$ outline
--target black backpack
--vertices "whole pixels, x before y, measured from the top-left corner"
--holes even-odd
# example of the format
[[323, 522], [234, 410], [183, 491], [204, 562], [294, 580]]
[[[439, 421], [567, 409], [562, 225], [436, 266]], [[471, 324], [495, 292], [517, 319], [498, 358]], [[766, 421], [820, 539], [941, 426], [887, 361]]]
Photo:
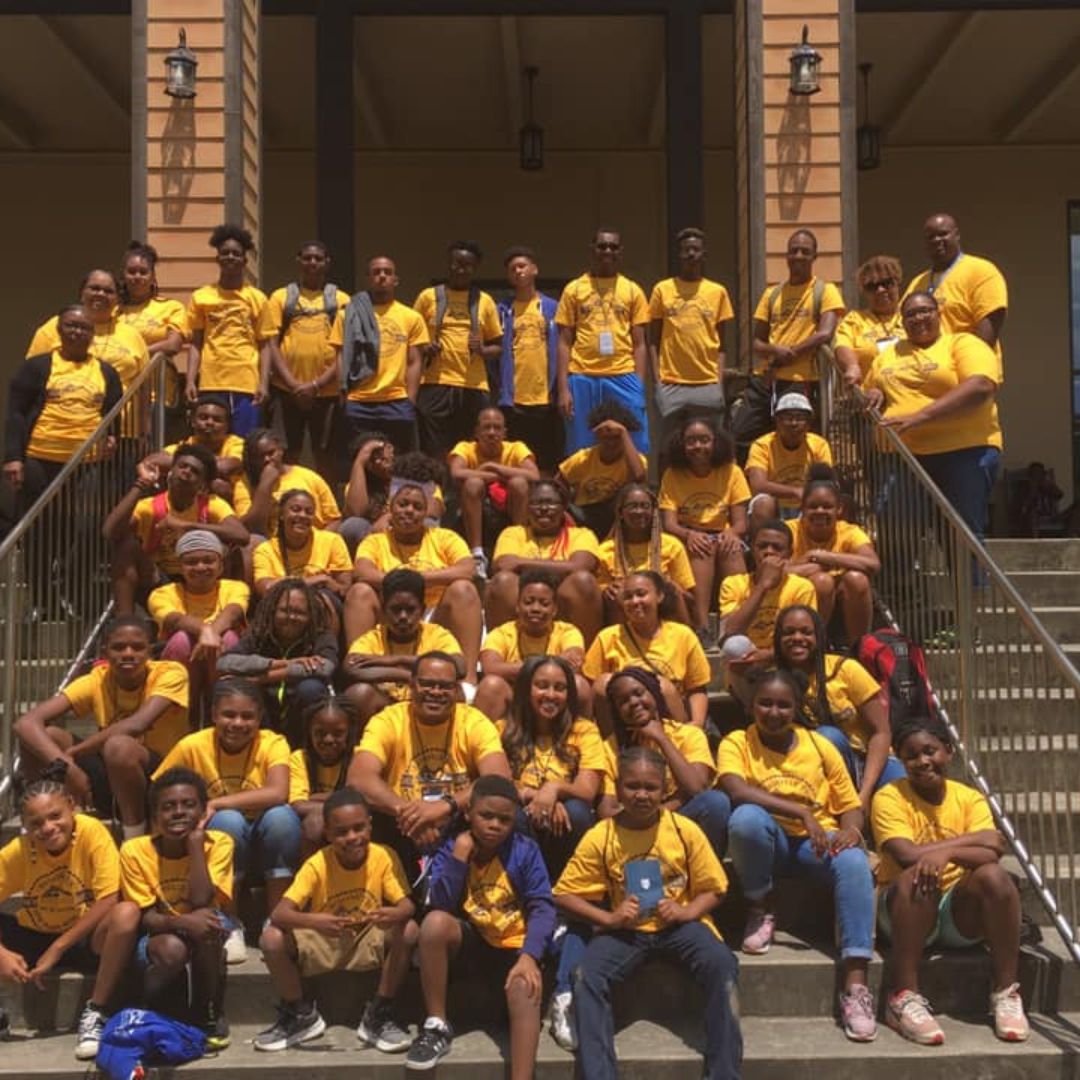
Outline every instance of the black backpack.
[[924, 653], [921, 647], [899, 632], [888, 628], [882, 628], [860, 638], [855, 648], [855, 657], [887, 691], [887, 705], [890, 728], [894, 733], [902, 722], [911, 717], [923, 717], [936, 718], [938, 713], [927, 676]]

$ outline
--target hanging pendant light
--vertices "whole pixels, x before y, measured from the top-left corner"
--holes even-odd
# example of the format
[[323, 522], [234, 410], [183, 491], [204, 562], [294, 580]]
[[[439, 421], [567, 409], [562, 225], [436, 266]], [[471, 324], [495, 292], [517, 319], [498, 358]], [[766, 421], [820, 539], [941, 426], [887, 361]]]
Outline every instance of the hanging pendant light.
[[528, 66], [523, 70], [527, 84], [527, 98], [526, 121], [519, 134], [520, 169], [527, 171], [538, 171], [544, 168], [544, 130], [535, 122], [534, 109], [534, 84], [540, 70], [534, 66]]
[[863, 98], [863, 123], [858, 126], [856, 134], [857, 148], [857, 166], [859, 170], [866, 171], [878, 168], [881, 163], [881, 128], [871, 122], [869, 87], [869, 78], [874, 64], [864, 61], [858, 65], [862, 76]]

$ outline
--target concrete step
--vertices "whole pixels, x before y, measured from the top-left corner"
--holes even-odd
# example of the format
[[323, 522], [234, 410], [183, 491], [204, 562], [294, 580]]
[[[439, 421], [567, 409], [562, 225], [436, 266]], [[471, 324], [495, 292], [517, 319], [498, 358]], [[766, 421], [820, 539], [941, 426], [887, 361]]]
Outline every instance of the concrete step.
[[1011, 571], [1008, 576], [1023, 598], [1031, 606], [1080, 606], [1080, 572], [1057, 569]]
[[[1019, 643], [981, 643], [975, 646], [967, 657], [971, 678], [975, 686], [992, 687], [1030, 687], [1039, 689], [1069, 687], [1073, 685], [1071, 673], [1061, 670], [1045, 656], [1043, 645], [1026, 640]], [[958, 645], [938, 646], [924, 643], [927, 667], [932, 682], [947, 687], [957, 685], [960, 673], [960, 650]], [[1061, 650], [1074, 667], [1080, 666], [1080, 644], [1062, 644]]]
[[1038, 570], [1058, 570], [1063, 571], [1080, 570], [1080, 539], [1074, 538], [1055, 539], [991, 539], [986, 541], [987, 551], [1002, 568], [1009, 574], [1019, 571]]
[[1080, 766], [1080, 735], [1073, 733], [1056, 734], [999, 732], [992, 734], [980, 734], [970, 748], [993, 791], [998, 793], [1043, 790], [1067, 790], [1074, 785]]
[[[1024, 733], [1037, 732], [1048, 733], [1080, 731], [1080, 706], [1073, 691], [1068, 688], [1057, 687], [1037, 688], [1015, 686], [996, 688], [991, 687], [976, 691], [974, 698], [982, 731], [998, 733]], [[939, 698], [955, 720], [960, 717], [956, 705], [958, 694], [955, 689], [938, 689]]]
[[[1022, 640], [1026, 633], [1014, 610], [1010, 609], [982, 610], [976, 612], [975, 621], [980, 633], [982, 641], [988, 644]], [[1040, 606], [1033, 608], [1033, 612], [1052, 637], [1059, 643], [1080, 643], [1080, 607]]]

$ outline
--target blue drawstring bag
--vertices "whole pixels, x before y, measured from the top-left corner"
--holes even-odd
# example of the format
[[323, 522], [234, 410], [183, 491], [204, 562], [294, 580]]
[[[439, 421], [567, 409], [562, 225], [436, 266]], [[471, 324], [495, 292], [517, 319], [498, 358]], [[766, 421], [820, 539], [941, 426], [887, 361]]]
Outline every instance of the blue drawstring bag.
[[108, 1020], [102, 1034], [96, 1064], [112, 1080], [128, 1080], [141, 1075], [147, 1067], [179, 1065], [201, 1057], [205, 1053], [207, 1041], [205, 1033], [194, 1027], [149, 1010], [129, 1008], [120, 1011]]

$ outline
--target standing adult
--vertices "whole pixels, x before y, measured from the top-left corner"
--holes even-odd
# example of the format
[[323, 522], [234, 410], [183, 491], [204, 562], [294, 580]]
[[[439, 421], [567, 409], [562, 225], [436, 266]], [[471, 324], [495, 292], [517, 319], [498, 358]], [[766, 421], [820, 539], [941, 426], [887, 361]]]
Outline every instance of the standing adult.
[[876, 255], [865, 261], [857, 270], [857, 281], [865, 303], [864, 307], [846, 313], [837, 327], [834, 340], [835, 360], [847, 387], [858, 387], [869, 370], [875, 356], [896, 342], [904, 334], [899, 302], [903, 268], [898, 260], [889, 255]]
[[612, 399], [632, 411], [641, 425], [633, 440], [640, 453], [648, 454], [649, 444], [645, 392], [647, 349], [645, 328], [649, 321], [648, 304], [640, 286], [618, 272], [623, 248], [619, 232], [603, 228], [594, 235], [591, 269], [565, 287], [555, 316], [559, 329], [557, 380], [559, 407], [566, 421], [566, 454], [571, 454], [594, 443], [587, 417], [596, 406]]

